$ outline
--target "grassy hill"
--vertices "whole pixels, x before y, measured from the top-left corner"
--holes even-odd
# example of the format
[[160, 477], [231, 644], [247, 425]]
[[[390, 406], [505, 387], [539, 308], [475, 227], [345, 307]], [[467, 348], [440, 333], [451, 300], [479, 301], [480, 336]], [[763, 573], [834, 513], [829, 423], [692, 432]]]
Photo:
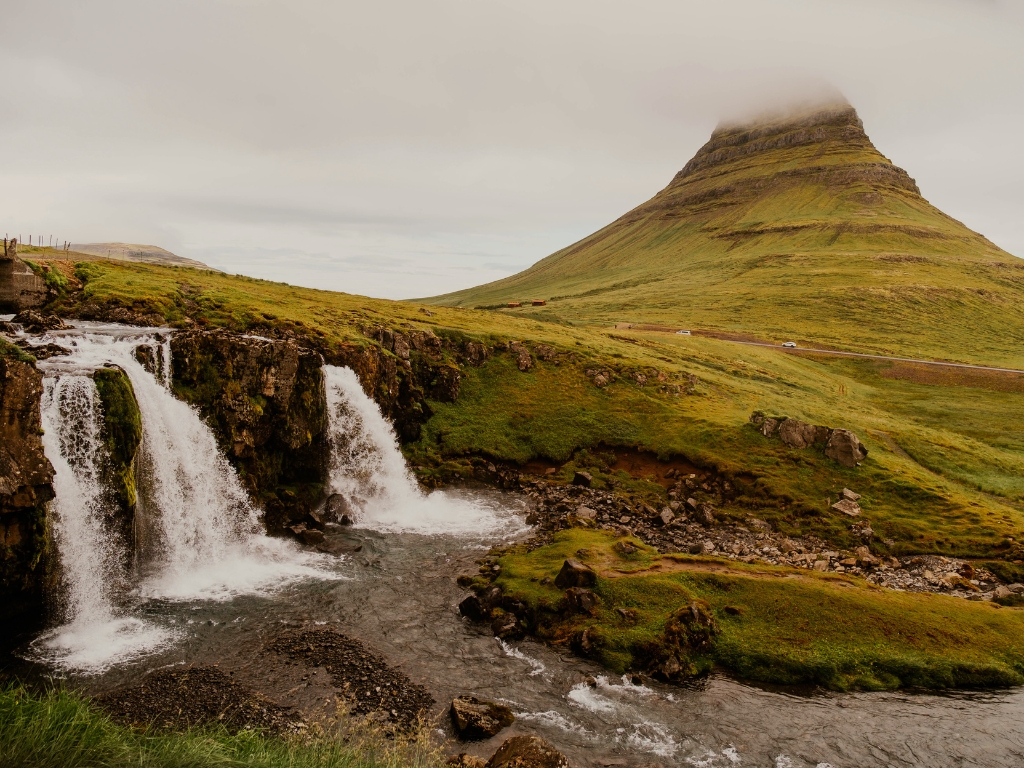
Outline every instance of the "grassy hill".
[[[906, 172], [894, 165], [873, 146], [852, 106], [834, 105], [795, 115], [763, 119], [749, 125], [723, 125], [663, 191], [599, 231], [509, 278], [425, 301], [432, 304], [493, 309], [548, 320], [580, 324], [647, 323], [744, 333], [773, 341], [793, 340], [847, 349], [1016, 367], [1024, 365], [1024, 263], [929, 204]], [[502, 309], [508, 302], [547, 299], [547, 306]]]

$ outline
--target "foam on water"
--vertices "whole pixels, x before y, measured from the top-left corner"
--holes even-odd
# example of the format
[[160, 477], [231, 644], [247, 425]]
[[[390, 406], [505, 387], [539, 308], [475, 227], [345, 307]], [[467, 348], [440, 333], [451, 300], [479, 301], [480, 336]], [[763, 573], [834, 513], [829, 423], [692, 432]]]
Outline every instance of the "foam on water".
[[373, 400], [366, 395], [355, 373], [348, 367], [324, 366], [331, 437], [331, 492], [342, 495], [356, 510], [356, 525], [384, 532], [410, 532], [431, 535], [441, 534], [495, 538], [516, 535], [527, 529], [521, 518], [510, 510], [508, 500], [437, 491], [427, 494], [420, 490], [401, 453], [393, 427]]

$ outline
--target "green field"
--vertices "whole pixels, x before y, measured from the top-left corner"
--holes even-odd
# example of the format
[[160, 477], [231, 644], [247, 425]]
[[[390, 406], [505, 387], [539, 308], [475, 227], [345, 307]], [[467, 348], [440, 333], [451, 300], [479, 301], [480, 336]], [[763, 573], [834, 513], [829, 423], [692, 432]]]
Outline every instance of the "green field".
[[[556, 533], [553, 543], [528, 553], [514, 550], [498, 559], [503, 571], [496, 582], [504, 592], [525, 602], [537, 617], [531, 630], [540, 637], [565, 644], [585, 629], [590, 632], [594, 658], [615, 671], [645, 670], [651, 660], [672, 649], [664, 633], [674, 613], [696, 600], [706, 605], [718, 627], [708, 647], [681, 650], [696, 673], [717, 666], [747, 679], [780, 684], [813, 684], [835, 689], [887, 689], [909, 686], [937, 688], [1019, 685], [1024, 681], [1024, 650], [1017, 640], [1024, 629], [1024, 610], [936, 595], [893, 592], [845, 576], [679, 555], [660, 556], [637, 540], [630, 542], [640, 550], [625, 558], [612, 549], [617, 537], [602, 531], [575, 529]], [[601, 601], [593, 616], [561, 610], [562, 590], [541, 580], [554, 577], [568, 557], [579, 558], [600, 574], [593, 589]]]

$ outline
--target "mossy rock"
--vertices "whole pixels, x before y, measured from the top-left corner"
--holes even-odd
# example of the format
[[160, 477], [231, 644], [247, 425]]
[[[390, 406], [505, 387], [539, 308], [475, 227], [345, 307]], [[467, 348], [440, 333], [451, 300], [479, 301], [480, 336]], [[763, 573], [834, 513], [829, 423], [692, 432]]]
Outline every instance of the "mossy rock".
[[103, 410], [103, 437], [105, 452], [104, 473], [107, 477], [107, 485], [114, 497], [113, 501], [118, 510], [119, 524], [127, 535], [133, 522], [137, 500], [137, 491], [135, 479], [135, 460], [142, 437], [142, 420], [132, 384], [126, 373], [120, 367], [105, 367], [94, 372], [94, 380]]

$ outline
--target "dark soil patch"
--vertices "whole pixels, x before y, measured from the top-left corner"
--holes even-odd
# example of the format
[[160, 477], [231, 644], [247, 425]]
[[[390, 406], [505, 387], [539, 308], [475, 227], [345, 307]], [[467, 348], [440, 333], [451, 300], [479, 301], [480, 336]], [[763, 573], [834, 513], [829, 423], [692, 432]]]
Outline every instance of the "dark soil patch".
[[388, 665], [386, 661], [358, 641], [329, 629], [299, 631], [280, 636], [267, 645], [267, 650], [286, 656], [294, 662], [299, 662], [310, 667], [323, 667], [331, 676], [333, 683], [350, 703], [351, 712], [367, 715], [377, 713], [400, 728], [409, 728], [433, 705], [434, 700], [423, 686], [412, 682], [404, 673]]
[[123, 687], [97, 696], [93, 701], [115, 720], [133, 726], [181, 729], [210, 724], [222, 724], [233, 733], [243, 729], [257, 729], [275, 732], [294, 731], [303, 721], [294, 713], [236, 681], [229, 675], [214, 667], [192, 667], [184, 669], [159, 670], [148, 675], [139, 684]]

